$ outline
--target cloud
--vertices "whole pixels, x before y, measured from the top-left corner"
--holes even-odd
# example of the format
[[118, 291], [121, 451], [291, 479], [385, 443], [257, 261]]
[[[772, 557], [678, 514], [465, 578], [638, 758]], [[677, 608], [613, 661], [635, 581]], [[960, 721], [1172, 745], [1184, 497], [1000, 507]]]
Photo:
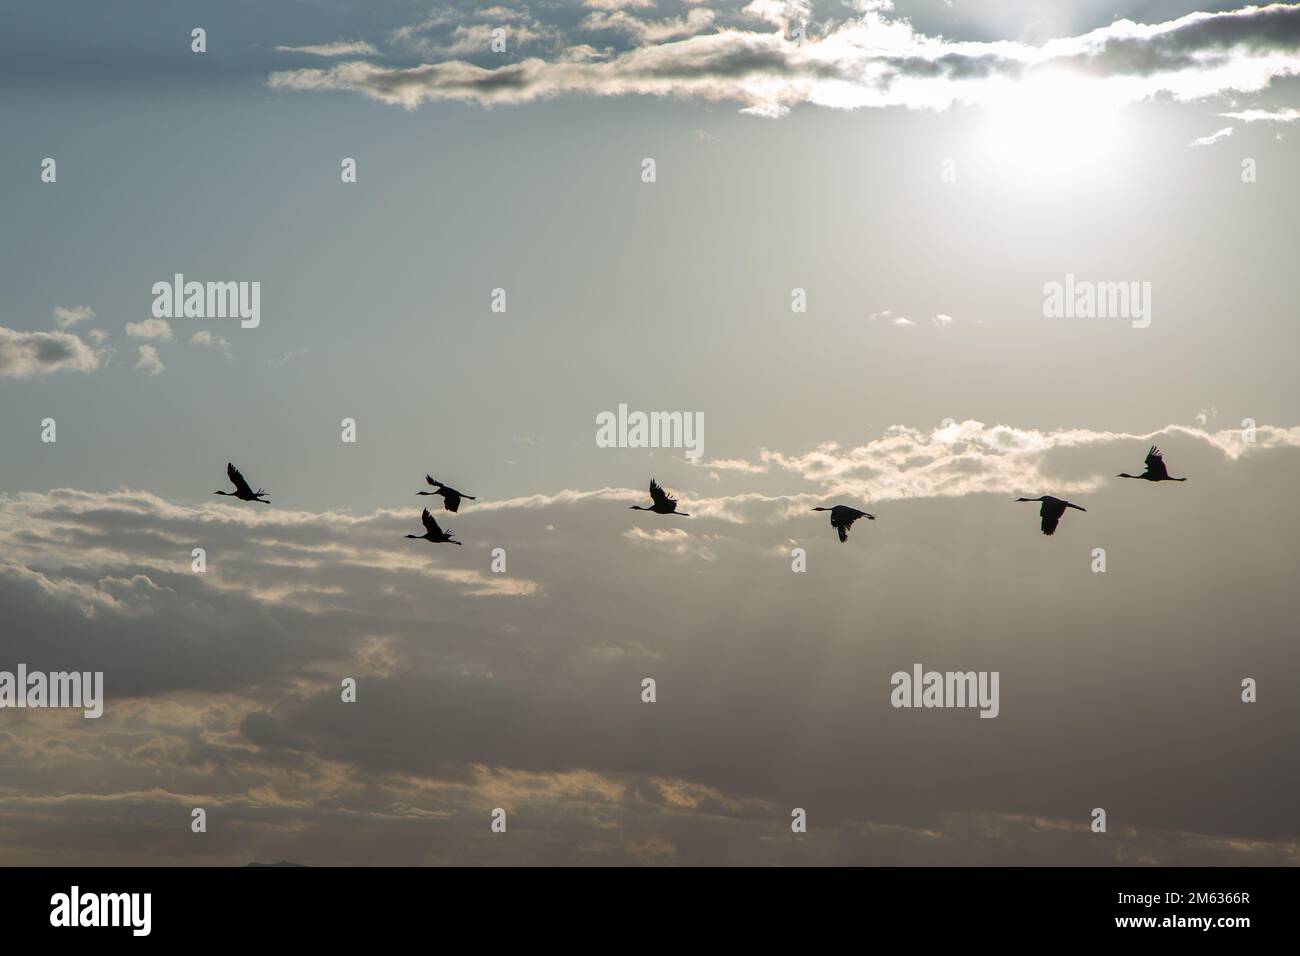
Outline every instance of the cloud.
[[473, 12], [472, 17], [489, 22], [464, 23], [467, 14], [445, 10], [435, 10], [433, 14], [419, 22], [398, 28], [389, 35], [390, 42], [405, 51], [433, 58], [490, 56], [495, 61], [500, 55], [492, 50], [494, 32], [500, 29], [508, 51], [512, 53], [531, 47], [553, 50], [559, 46], [559, 29], [534, 18], [525, 11], [513, 11], [497, 6]]
[[582, 5], [590, 9], [609, 11], [629, 9], [647, 9], [654, 8], [657, 0], [583, 0]]
[[934, 326], [941, 328], [945, 328], [951, 326], [954, 320], [952, 316], [944, 313], [938, 313], [932, 317], [931, 321]]
[[138, 352], [138, 359], [135, 365], [134, 370], [154, 377], [164, 371], [165, 367], [161, 360], [157, 348], [151, 345], [140, 345]]
[[172, 329], [167, 320], [158, 318], [152, 318], [137, 322], [128, 322], [125, 327], [128, 337], [165, 341], [171, 341], [173, 337]]
[[[1227, 429], [1213, 432], [1176, 425], [1145, 434], [1069, 429], [1042, 431], [966, 420], [929, 431], [903, 426], [891, 426], [881, 438], [848, 449], [830, 441], [798, 455], [763, 449], [758, 463], [727, 464], [734, 470], [785, 470], [821, 487], [823, 496], [843, 495], [870, 501], [963, 496], [986, 493], [1015, 494], [1049, 488], [1068, 494], [1084, 494], [1095, 490], [1128, 466], [1135, 446], [1144, 453], [1146, 445], [1192, 439], [1202, 448], [1231, 461], [1267, 449], [1300, 447], [1300, 428], [1259, 427], [1250, 443], [1242, 430]], [[792, 499], [790, 511], [802, 506], [802, 499]], [[696, 503], [702, 511], [717, 502]], [[1104, 448], [1107, 444], [1115, 446], [1113, 454]]]
[[716, 19], [715, 11], [705, 8], [693, 8], [681, 17], [657, 21], [646, 21], [630, 15], [621, 10], [610, 13], [598, 11], [588, 15], [579, 25], [580, 29], [592, 32], [612, 30], [625, 34], [639, 43], [659, 43], [695, 35], [711, 27]]
[[1195, 139], [1188, 144], [1191, 147], [1196, 147], [1212, 145], [1221, 139], [1229, 137], [1233, 134], [1233, 127], [1225, 127], [1209, 135]]
[[105, 359], [104, 353], [95, 350], [76, 335], [68, 332], [24, 332], [0, 326], [0, 377], [27, 378], [62, 370], [92, 372], [99, 368]]
[[203, 347], [213, 347], [223, 349], [229, 348], [229, 342], [221, 335], [205, 330], [201, 330], [194, 333], [191, 337], [190, 344]]
[[716, 561], [716, 554], [709, 545], [709, 536], [692, 535], [684, 529], [653, 529], [648, 531], [640, 527], [633, 527], [624, 532], [623, 537], [634, 544], [651, 549], [675, 558], [695, 558], [706, 561]]
[[68, 308], [56, 306], [53, 310], [53, 316], [60, 328], [66, 328], [77, 323], [94, 319], [96, 312], [89, 306], [76, 306]]
[[302, 54], [324, 57], [332, 57], [362, 55], [378, 55], [378, 50], [368, 42], [353, 40], [351, 41], [338, 41], [326, 44], [301, 46], [275, 46], [278, 52]]
[[1150, 26], [1123, 20], [1079, 36], [1055, 39], [1038, 46], [1012, 41], [953, 41], [917, 33], [910, 23], [877, 6], [802, 41], [787, 39], [789, 26], [806, 21], [806, 3], [759, 0], [744, 10], [776, 29], [764, 34], [729, 25], [714, 32], [661, 43], [639, 33], [645, 43], [597, 62], [557, 55], [548, 60], [536, 56], [488, 68], [454, 59], [407, 67], [388, 67], [357, 60], [322, 69], [277, 71], [267, 79], [272, 88], [291, 90], [346, 90], [411, 110], [426, 102], [459, 101], [485, 105], [521, 103], [562, 95], [654, 95], [739, 103], [746, 111], [774, 117], [802, 102], [844, 109], [897, 106], [938, 110], [959, 103], [997, 103], [1019, 84], [1057, 81], [1066, 74], [1086, 86], [1089, 97], [1120, 105], [1166, 95], [1178, 100], [1196, 100], [1230, 91], [1254, 92], [1266, 88], [1273, 79], [1300, 74], [1300, 6], [1277, 4], [1216, 13], [1196, 13]]
[[1280, 123], [1290, 123], [1300, 119], [1300, 109], [1291, 109], [1274, 110], [1254, 109], [1237, 112], [1222, 113], [1218, 115], [1248, 123], [1257, 122]]
[[777, 26], [783, 33], [788, 33], [793, 27], [805, 25], [811, 16], [811, 8], [807, 0], [752, 0], [741, 10], [745, 16]]
[[[415, 504], [363, 514], [254, 507], [204, 495], [225, 460], [200, 465], [188, 478], [197, 504], [125, 488], [0, 495], [0, 598], [8, 660], [41, 669], [104, 670], [104, 718], [35, 711], [1, 733], [3, 862], [236, 862], [285, 858], [308, 863], [1054, 863], [1298, 863], [1290, 764], [1300, 720], [1287, 629], [1242, 626], [1239, 595], [1249, 590], [1252, 620], [1285, 620], [1292, 603], [1294, 542], [1275, 531], [1299, 521], [1300, 428], [1261, 427], [1253, 446], [1234, 434], [1171, 426], [1157, 434], [1171, 461], [1193, 481], [1168, 488], [1100, 480], [1074, 524], [1047, 540], [1027, 506], [977, 493], [1026, 474], [1058, 486], [1139, 461], [1151, 436], [1087, 430], [1037, 430], [966, 422], [931, 431], [894, 428], [860, 447], [765, 455], [761, 468], [780, 493], [691, 498], [693, 518], [674, 525], [625, 510], [645, 489], [578, 489], [469, 503], [457, 518], [467, 546], [442, 549], [400, 538], [419, 521]], [[968, 712], [904, 712], [889, 708], [889, 673], [914, 662], [1001, 671], [1002, 716], [987, 722]], [[821, 516], [793, 509], [854, 483], [944, 485], [943, 476], [974, 474], [968, 495], [894, 499], [842, 546]], [[220, 808], [222, 837], [196, 848], [185, 826], [158, 826], [197, 805]], [[1265, 719], [1236, 701], [1238, 675], [1260, 671], [1281, 682]], [[1112, 829], [1104, 842], [1091, 834], [1081, 793], [1104, 793]], [[487, 814], [498, 805], [522, 822], [509, 842], [482, 840]], [[811, 804], [817, 824], [801, 839], [789, 835], [789, 808]], [[1108, 549], [1106, 580], [1087, 571], [1091, 547]], [[508, 548], [509, 574], [490, 572], [490, 547]], [[788, 553], [796, 544], [808, 553], [808, 573], [791, 574]], [[342, 677], [357, 679], [359, 704], [340, 702]], [[658, 702], [640, 702], [643, 677], [657, 679]], [[192, 548], [206, 549], [206, 571], [192, 571]], [[740, 469], [724, 478], [746, 488], [757, 479]], [[1247, 542], [1227, 561], [1218, 541]], [[255, 475], [279, 489], [274, 470]]]

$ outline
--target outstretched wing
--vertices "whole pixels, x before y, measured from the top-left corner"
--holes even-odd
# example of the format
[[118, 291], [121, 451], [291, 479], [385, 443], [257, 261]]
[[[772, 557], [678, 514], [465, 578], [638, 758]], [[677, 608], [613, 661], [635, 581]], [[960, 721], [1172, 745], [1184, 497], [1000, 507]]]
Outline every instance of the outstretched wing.
[[427, 532], [434, 536], [441, 536], [442, 532], [439, 526], [426, 507], [422, 513], [421, 520]]
[[846, 542], [848, 532], [860, 513], [853, 509], [843, 506], [836, 506], [831, 512], [831, 525], [837, 529], [841, 542]]
[[444, 505], [447, 510], [451, 512], [457, 512], [461, 499], [460, 493], [443, 488], [441, 493], [444, 501]]
[[1159, 477], [1167, 477], [1167, 468], [1164, 462], [1162, 454], [1157, 447], [1153, 445], [1149, 451], [1145, 461], [1147, 471]]
[[248, 484], [240, 472], [232, 463], [228, 463], [227, 470], [227, 474], [229, 479], [239, 493], [243, 494], [252, 495], [252, 492]]
[[1058, 525], [1064, 509], [1053, 502], [1044, 501], [1040, 509], [1041, 525], [1042, 534], [1053, 535]]
[[667, 494], [659, 483], [652, 479], [649, 490], [652, 499], [655, 505], [662, 506], [667, 506], [677, 501]]
[[433, 479], [430, 475], [426, 474], [426, 481], [430, 486], [440, 487], [440, 483]]

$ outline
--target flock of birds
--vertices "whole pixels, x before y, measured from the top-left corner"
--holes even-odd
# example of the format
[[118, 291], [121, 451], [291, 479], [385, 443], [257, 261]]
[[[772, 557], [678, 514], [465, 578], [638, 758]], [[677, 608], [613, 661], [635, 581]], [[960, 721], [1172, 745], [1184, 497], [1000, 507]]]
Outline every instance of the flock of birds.
[[[1057, 497], [1045, 495], [1037, 498], [1019, 497], [1015, 502], [1040, 502], [1041, 531], [1045, 535], [1053, 535], [1067, 508], [1087, 512], [1082, 506]], [[860, 517], [875, 521], [875, 516], [853, 507], [838, 504], [833, 506], [813, 508], [813, 512], [830, 512], [830, 525], [837, 531], [840, 542], [846, 542], [850, 528]], [[678, 502], [653, 478], [649, 487], [651, 506], [632, 505], [629, 510], [649, 511], [657, 514], [690, 517], [688, 513], [677, 510]], [[1169, 475], [1162, 453], [1153, 445], [1146, 456], [1144, 473], [1137, 475], [1122, 473], [1115, 477], [1151, 481], [1187, 481], [1185, 477], [1174, 478]], [[227, 463], [227, 475], [236, 491], [217, 491], [213, 494], [235, 497], [248, 502], [270, 503], [263, 489], [253, 490], [233, 463]], [[476, 500], [475, 496], [464, 494], [426, 474], [426, 482], [434, 490], [417, 492], [417, 496], [440, 496], [445, 510], [456, 514], [463, 499]], [[454, 540], [451, 527], [443, 531], [426, 506], [420, 517], [426, 532], [422, 535], [407, 534], [404, 538], [459, 545], [463, 542]]]

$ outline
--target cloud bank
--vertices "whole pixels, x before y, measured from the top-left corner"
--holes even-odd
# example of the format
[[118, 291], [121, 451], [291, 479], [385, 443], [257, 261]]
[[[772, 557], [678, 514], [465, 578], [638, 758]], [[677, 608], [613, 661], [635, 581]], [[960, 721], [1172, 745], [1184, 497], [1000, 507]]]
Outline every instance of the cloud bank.
[[[738, 103], [749, 113], [776, 117], [801, 102], [843, 109], [898, 106], [916, 109], [941, 109], [960, 103], [995, 103], [1018, 85], [1044, 83], [1049, 89], [1082, 86], [1087, 96], [1118, 104], [1164, 96], [1191, 101], [1231, 91], [1258, 92], [1277, 78], [1300, 74], [1300, 5], [1279, 4], [1213, 13], [1195, 13], [1151, 26], [1122, 19], [1104, 28], [1035, 45], [1014, 41], [951, 41], [918, 33], [909, 22], [874, 4], [859, 17], [819, 27], [809, 21], [806, 4], [762, 1], [746, 6], [743, 18], [775, 28], [758, 33], [739, 22], [719, 23], [702, 7], [678, 21], [653, 21], [639, 17], [624, 4], [599, 6], [576, 27], [576, 33], [617, 30], [634, 39], [631, 49], [602, 52], [586, 42], [560, 41], [558, 32], [545, 35], [554, 52], [487, 67], [456, 58], [402, 67], [355, 59], [329, 68], [276, 71], [267, 79], [272, 88], [299, 91], [344, 90], [412, 110], [427, 102], [454, 101], [483, 105], [519, 104], [562, 95], [626, 96], [643, 95]], [[443, 48], [452, 57], [487, 52], [486, 33], [456, 47]], [[543, 37], [536, 31], [522, 39]]]
[[[1300, 717], [1290, 633], [1261, 623], [1289, 618], [1298, 545], [1276, 529], [1295, 524], [1300, 430], [1261, 427], [1252, 445], [1229, 433], [1171, 426], [1157, 438], [1189, 483], [1166, 488], [1094, 477], [1138, 462], [1150, 436], [1080, 430], [1042, 431], [966, 422], [930, 432], [897, 427], [856, 448], [764, 453], [758, 462], [713, 463], [727, 481], [805, 480], [806, 494], [691, 494], [699, 465], [666, 476], [699, 516], [673, 523], [625, 509], [644, 489], [571, 490], [476, 504], [456, 516], [466, 547], [441, 549], [401, 538], [418, 522], [418, 502], [362, 515], [244, 507], [211, 497], [186, 504], [132, 489], [0, 495], [0, 597], [8, 663], [105, 671], [106, 713], [97, 722], [46, 710], [0, 728], [2, 862], [234, 862], [285, 858], [308, 863], [1297, 863], [1293, 754]], [[891, 709], [889, 673], [915, 662], [1002, 672], [1002, 712], [996, 721]], [[1049, 540], [1038, 534], [1036, 515], [1000, 493], [1021, 482], [1092, 483], [1087, 512]], [[829, 492], [894, 493], [846, 546], [806, 506]], [[510, 841], [485, 840], [487, 814], [498, 805], [510, 813]], [[1268, 693], [1256, 708], [1236, 701], [1242, 675], [1258, 676]], [[187, 830], [193, 805], [222, 822], [199, 842]], [[1088, 810], [1107, 807], [1111, 833], [1090, 834]], [[790, 808], [808, 809], [809, 834], [790, 834]], [[357, 679], [358, 704], [340, 701], [341, 678]], [[1090, 572], [1095, 546], [1109, 552], [1108, 574]], [[791, 573], [790, 548], [807, 550], [807, 573]], [[658, 681], [657, 703], [639, 699], [646, 675]], [[507, 572], [490, 570], [492, 548], [507, 551]], [[1246, 541], [1226, 563], [1219, 542]]]

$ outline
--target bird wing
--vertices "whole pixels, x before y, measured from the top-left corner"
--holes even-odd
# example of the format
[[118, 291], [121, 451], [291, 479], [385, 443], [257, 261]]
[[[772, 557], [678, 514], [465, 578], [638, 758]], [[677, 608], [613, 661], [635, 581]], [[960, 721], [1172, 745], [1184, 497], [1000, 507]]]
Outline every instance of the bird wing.
[[441, 493], [444, 500], [444, 505], [447, 510], [454, 513], [457, 512], [461, 499], [461, 495], [454, 491], [444, 488]]
[[1053, 535], [1065, 510], [1055, 502], [1044, 501], [1040, 509], [1042, 534]]
[[676, 500], [667, 494], [659, 483], [652, 479], [649, 490], [653, 502], [657, 505], [666, 506]]
[[837, 506], [832, 509], [831, 516], [831, 524], [837, 531], [841, 542], [845, 542], [850, 528], [860, 513], [846, 506]]
[[228, 463], [227, 472], [228, 478], [235, 487], [238, 492], [245, 494], [251, 495], [252, 492], [248, 484], [240, 472], [232, 463]]
[[1164, 462], [1162, 454], [1156, 446], [1152, 446], [1145, 460], [1146, 469], [1153, 474], [1163, 477], [1167, 476], [1167, 468]]
[[426, 475], [426, 482], [432, 486], [439, 487], [440, 483], [427, 474]]
[[427, 532], [435, 536], [440, 536], [442, 532], [439, 526], [426, 507], [422, 513], [421, 520]]

